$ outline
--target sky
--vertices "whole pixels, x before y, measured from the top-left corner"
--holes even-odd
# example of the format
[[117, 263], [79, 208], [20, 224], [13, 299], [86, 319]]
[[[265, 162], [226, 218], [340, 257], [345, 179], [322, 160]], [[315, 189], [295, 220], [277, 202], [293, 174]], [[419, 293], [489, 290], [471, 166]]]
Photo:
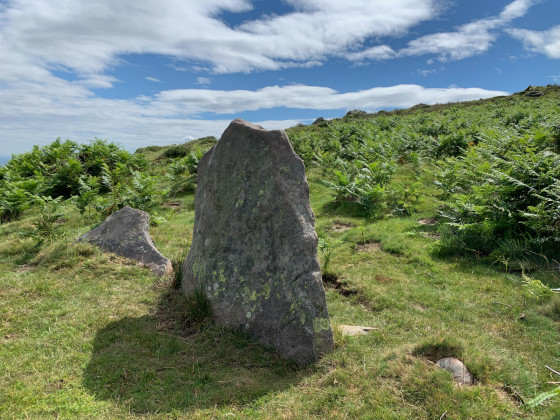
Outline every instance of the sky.
[[418, 103], [433, 104], [477, 99], [514, 93], [532, 85], [560, 84], [560, 0], [157, 0], [0, 0], [0, 155], [25, 152], [35, 145], [45, 145], [59, 137], [80, 142], [99, 137], [119, 144], [131, 151], [143, 146], [176, 144], [209, 135], [219, 137], [232, 119], [242, 118], [270, 129], [287, 128], [300, 123], [309, 124], [319, 117], [334, 118], [356, 108], [370, 112], [410, 107]]

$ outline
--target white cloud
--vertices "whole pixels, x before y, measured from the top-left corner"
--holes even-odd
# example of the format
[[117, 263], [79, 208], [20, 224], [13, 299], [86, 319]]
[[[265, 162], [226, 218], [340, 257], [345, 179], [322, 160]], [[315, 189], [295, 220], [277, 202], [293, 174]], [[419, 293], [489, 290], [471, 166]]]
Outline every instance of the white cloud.
[[500, 12], [499, 18], [501, 21], [508, 22], [514, 19], [522, 17], [528, 12], [531, 7], [537, 3], [537, 0], [516, 0], [511, 3], [507, 5], [501, 13]]
[[361, 62], [365, 60], [385, 60], [393, 58], [396, 56], [396, 52], [388, 45], [379, 45], [361, 51], [353, 52], [349, 52], [342, 54], [344, 57], [350, 61]]
[[406, 48], [399, 51], [400, 56], [414, 55], [435, 54], [439, 56], [439, 60], [443, 62], [450, 60], [458, 60], [486, 52], [496, 38], [496, 34], [490, 33], [489, 30], [495, 27], [495, 21], [489, 20], [481, 20], [462, 26], [455, 32], [430, 34], [411, 41]]
[[[134, 100], [104, 99], [96, 96], [94, 89], [114, 87], [120, 81], [106, 74], [112, 67], [120, 65], [126, 54], [159, 54], [169, 58], [177, 70], [225, 73], [261, 70], [319, 66], [329, 57], [356, 50], [363, 44], [377, 37], [403, 34], [414, 25], [433, 17], [438, 13], [437, 0], [355, 0], [349, 0], [343, 4], [337, 0], [287, 0], [294, 10], [284, 15], [265, 16], [235, 27], [229, 26], [219, 17], [223, 11], [238, 12], [251, 10], [250, 0], [160, 0], [99, 0], [86, 2], [81, 0], [11, 0], [0, 5], [0, 138], [3, 150], [25, 150], [33, 144], [43, 144], [59, 136], [80, 139], [97, 136], [120, 141], [128, 147], [159, 141], [166, 143], [178, 141], [188, 135], [218, 134], [227, 122], [201, 120], [198, 111], [258, 109], [280, 106], [282, 88], [266, 88], [260, 93], [244, 98], [234, 91], [226, 91], [224, 103], [210, 90], [190, 92], [192, 97], [199, 97], [203, 106], [199, 109], [192, 101], [183, 103], [166, 100], [175, 94], [170, 92], [150, 97], [139, 97]], [[306, 108], [305, 98], [292, 98], [293, 106]], [[55, 71], [68, 73], [70, 81], [55, 75]], [[276, 93], [272, 99], [263, 97], [269, 93]], [[149, 76], [145, 79], [156, 82], [156, 77]], [[217, 105], [210, 109], [209, 101]]]
[[431, 74], [437, 73], [439, 71], [436, 69], [419, 69], [418, 68], [417, 73], [424, 77], [426, 77], [430, 75]]
[[204, 77], [199, 77], [195, 80], [197, 80], [197, 84], [202, 85], [207, 85], [211, 84], [211, 79]]
[[[144, 96], [132, 100], [104, 99], [95, 97], [81, 85], [59, 79], [57, 84], [46, 86], [39, 84], [4, 91], [0, 114], [0, 135], [4, 150], [19, 152], [27, 150], [34, 144], [45, 144], [60, 136], [80, 141], [96, 136], [118, 142], [131, 149], [151, 144], [168, 144], [181, 142], [186, 136], [199, 137], [207, 135], [219, 136], [231, 119], [241, 112], [279, 107], [320, 110], [340, 109], [345, 110], [357, 108], [372, 111], [382, 108], [408, 107], [418, 103], [444, 103], [490, 97], [506, 93], [475, 88], [456, 88], [440, 89], [426, 88], [416, 85], [401, 85], [342, 93], [326, 87], [298, 85], [282, 86], [272, 86], [257, 90], [238, 90], [224, 91], [205, 89], [195, 89], [163, 91], [152, 97]], [[269, 121], [260, 124], [268, 128], [288, 127], [297, 124], [299, 120]], [[230, 118], [217, 120], [201, 119], [206, 113], [233, 114]]]
[[[498, 17], [478, 21], [459, 27], [456, 32], [430, 35], [411, 42], [405, 50], [395, 51], [387, 44], [375, 45], [381, 38], [405, 35], [413, 26], [437, 16], [445, 0], [284, 0], [294, 8], [291, 13], [263, 17], [237, 26], [228, 26], [220, 17], [223, 11], [237, 12], [248, 11], [252, 6], [250, 0], [118, 0], [64, 0], [12, 0], [3, 4], [0, 0], [0, 140], [3, 150], [24, 151], [34, 144], [44, 144], [59, 136], [82, 140], [96, 136], [120, 142], [130, 149], [150, 144], [178, 143], [188, 136], [219, 135], [231, 119], [204, 120], [205, 113], [229, 114], [281, 107], [318, 110], [359, 108], [372, 111], [382, 108], [407, 107], [415, 104], [466, 100], [503, 94], [499, 92], [473, 88], [429, 89], [416, 85], [401, 85], [342, 93], [328, 87], [297, 85], [267, 87], [257, 90], [234, 90], [222, 91], [206, 89], [171, 90], [132, 99], [105, 99], [95, 96], [94, 89], [113, 87], [122, 81], [106, 74], [111, 67], [119, 65], [125, 54], [160, 54], [172, 59], [175, 70], [229, 73], [320, 66], [330, 57], [343, 57], [352, 61], [382, 60], [407, 55], [434, 54], [443, 59], [456, 59], [487, 51], [496, 36], [492, 31], [526, 12], [533, 0], [517, 0], [509, 4]], [[297, 124], [297, 120], [260, 123], [271, 128]], [[68, 73], [74, 81], [55, 76], [55, 71]], [[199, 76], [198, 84], [208, 85], [211, 81]], [[146, 79], [157, 83], [157, 78], [149, 75]]]
[[348, 0], [343, 3], [338, 0], [289, 0], [295, 11], [282, 15], [266, 16], [235, 27], [228, 26], [218, 17], [221, 11], [241, 12], [252, 8], [249, 0], [203, 0], [186, 2], [182, 0], [164, 0], [156, 2], [149, 0], [99, 0], [92, 2], [77, 0], [12, 0], [4, 9], [0, 9], [0, 45], [31, 65], [53, 69], [70, 69], [79, 74], [100, 73], [117, 64], [122, 54], [161, 54], [181, 60], [194, 60], [220, 73], [278, 69], [322, 61], [327, 57], [353, 49], [369, 38], [402, 34], [414, 25], [431, 18], [437, 13], [436, 0]]
[[378, 87], [361, 91], [342, 93], [327, 87], [300, 85], [272, 86], [256, 90], [235, 90], [229, 91], [201, 89], [184, 89], [164, 91], [156, 95], [152, 104], [151, 112], [159, 113], [162, 108], [168, 111], [174, 108], [177, 113], [195, 114], [199, 112], [210, 112], [218, 114], [233, 114], [245, 111], [253, 111], [283, 107], [295, 109], [312, 109], [316, 110], [351, 109], [358, 108], [372, 111], [384, 108], [401, 107], [408, 107], [421, 102], [426, 104], [443, 103], [484, 98], [507, 94], [500, 91], [492, 91], [475, 88], [451, 88], [445, 89], [427, 88], [417, 85], [398, 85], [390, 87]]
[[512, 20], [525, 15], [531, 6], [535, 4], [537, 0], [515, 0], [504, 8], [498, 17], [482, 19], [460, 26], [453, 32], [438, 33], [426, 35], [411, 41], [406, 48], [398, 51], [398, 56], [414, 56], [428, 54], [438, 55], [438, 60], [444, 62], [451, 60], [460, 60], [487, 52], [500, 34], [495, 30], [502, 28]]
[[144, 78], [146, 80], [158, 83], [162, 83], [161, 80], [160, 80], [157, 78], [149, 76], [148, 76]]
[[512, 29], [507, 32], [515, 38], [521, 40], [526, 48], [532, 51], [544, 54], [550, 58], [555, 59], [560, 59], [560, 25], [545, 31], [534, 31], [522, 29]]

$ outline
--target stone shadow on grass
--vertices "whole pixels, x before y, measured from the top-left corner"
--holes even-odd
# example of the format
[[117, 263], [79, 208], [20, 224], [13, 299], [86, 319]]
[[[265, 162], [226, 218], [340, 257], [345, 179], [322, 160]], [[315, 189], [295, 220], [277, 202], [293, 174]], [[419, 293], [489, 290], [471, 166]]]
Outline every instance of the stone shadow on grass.
[[184, 298], [178, 290], [171, 290], [164, 295], [155, 313], [136, 318], [127, 317], [111, 323], [97, 332], [93, 345], [92, 357], [84, 372], [83, 384], [97, 398], [123, 404], [133, 413], [162, 413], [216, 407], [231, 403], [237, 405], [249, 403], [267, 394], [283, 390], [298, 382], [307, 374], [311, 372], [311, 368], [300, 368], [292, 362], [281, 358], [271, 349], [263, 347], [242, 333], [231, 331], [207, 324], [203, 327], [190, 325], [185, 321]]

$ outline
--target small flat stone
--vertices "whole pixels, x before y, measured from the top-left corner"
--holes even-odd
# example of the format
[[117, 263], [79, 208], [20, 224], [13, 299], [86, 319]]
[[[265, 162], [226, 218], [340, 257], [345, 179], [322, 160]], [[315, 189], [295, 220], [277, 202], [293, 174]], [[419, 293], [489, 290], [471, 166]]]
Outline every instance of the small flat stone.
[[447, 357], [439, 360], [436, 363], [437, 366], [443, 369], [450, 371], [453, 375], [453, 379], [458, 383], [462, 385], [473, 385], [474, 380], [471, 374], [463, 363], [459, 360], [451, 357]]
[[351, 229], [353, 226], [352, 224], [341, 222], [336, 222], [331, 225], [331, 226], [326, 228], [326, 230], [328, 230], [333, 231], [338, 233], [340, 232], [344, 232]]
[[433, 218], [423, 218], [418, 220], [418, 223], [422, 225], [432, 226], [437, 224], [438, 223], [437, 219]]
[[351, 336], [360, 335], [365, 335], [371, 333], [371, 331], [377, 330], [378, 328], [363, 326], [341, 325], [338, 326], [338, 327], [342, 334], [345, 335]]

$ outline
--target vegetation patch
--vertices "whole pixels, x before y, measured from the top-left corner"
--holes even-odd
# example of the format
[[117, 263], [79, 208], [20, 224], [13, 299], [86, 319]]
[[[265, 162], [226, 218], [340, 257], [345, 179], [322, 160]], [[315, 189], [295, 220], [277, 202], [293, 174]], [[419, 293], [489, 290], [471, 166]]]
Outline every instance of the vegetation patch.
[[381, 242], [375, 241], [370, 241], [372, 242], [357, 243], [355, 249], [359, 252], [378, 252], [383, 251], [383, 246], [382, 248]]
[[454, 339], [446, 337], [432, 337], [423, 341], [412, 350], [412, 355], [419, 357], [423, 357], [434, 363], [443, 358], [450, 357], [461, 359], [464, 353], [463, 345]]
[[556, 322], [560, 322], [560, 294], [553, 297], [539, 308], [539, 312], [544, 315]]
[[336, 233], [345, 232], [353, 228], [354, 226], [353, 224], [349, 223], [340, 222], [336, 222], [329, 227], [325, 228]]
[[418, 222], [419, 224], [429, 226], [433, 226], [437, 224], [438, 222], [438, 220], [434, 218], [421, 218], [423, 219], [419, 219]]
[[336, 275], [332, 273], [324, 273], [322, 277], [323, 279], [323, 283], [326, 287], [331, 288], [337, 291], [341, 295], [347, 297], [357, 295], [358, 291], [354, 288], [350, 287], [346, 281], [342, 280]]
[[182, 203], [178, 201], [175, 201], [171, 202], [167, 202], [162, 204], [163, 206], [168, 207], [173, 209], [177, 209], [181, 207]]
[[164, 148], [159, 157], [160, 158], [171, 158], [171, 159], [187, 157], [192, 153], [197, 154], [202, 150], [207, 150], [213, 146], [217, 141], [216, 137], [210, 136], [190, 141], [179, 145], [175, 145]]
[[189, 246], [185, 245], [181, 250], [177, 252], [172, 256], [171, 260], [173, 271], [173, 281], [172, 285], [174, 289], [180, 289], [183, 275], [183, 265], [186, 259], [189, 250]]
[[191, 296], [185, 296], [181, 291], [176, 289], [172, 283], [163, 287], [163, 292], [158, 303], [154, 314], [159, 321], [156, 327], [157, 331], [165, 331], [185, 337], [198, 333], [204, 327], [210, 325], [212, 318], [212, 313], [209, 301], [204, 294], [198, 288]]
[[383, 275], [375, 274], [377, 275], [374, 275], [375, 280], [380, 283], [393, 283], [395, 280], [387, 276]]

